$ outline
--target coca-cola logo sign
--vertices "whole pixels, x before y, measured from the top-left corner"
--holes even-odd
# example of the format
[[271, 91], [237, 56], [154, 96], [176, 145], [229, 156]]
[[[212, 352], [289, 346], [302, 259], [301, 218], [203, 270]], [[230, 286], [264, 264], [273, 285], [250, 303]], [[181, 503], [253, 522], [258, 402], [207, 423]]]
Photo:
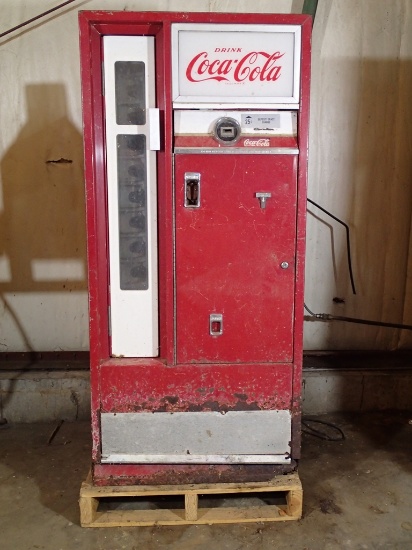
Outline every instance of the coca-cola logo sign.
[[243, 145], [246, 147], [269, 147], [270, 145], [270, 141], [268, 138], [250, 139], [248, 138], [244, 140]]
[[300, 39], [300, 27], [291, 25], [204, 24], [188, 23], [177, 23], [172, 25], [173, 63], [172, 70], [173, 92], [173, 103], [178, 104], [211, 104], [213, 108], [218, 104], [236, 104], [257, 105], [283, 103], [298, 103], [299, 93]]
[[280, 78], [282, 68], [281, 59], [285, 54], [278, 51], [271, 53], [263, 51], [251, 51], [243, 53], [242, 48], [230, 48], [240, 54], [235, 59], [222, 56], [222, 52], [226, 53], [227, 48], [216, 48], [211, 56], [207, 51], [200, 52], [193, 57], [188, 64], [186, 70], [186, 78], [191, 82], [203, 82], [209, 80], [232, 82], [239, 83], [246, 81], [252, 82], [256, 80], [270, 82], [274, 82]]

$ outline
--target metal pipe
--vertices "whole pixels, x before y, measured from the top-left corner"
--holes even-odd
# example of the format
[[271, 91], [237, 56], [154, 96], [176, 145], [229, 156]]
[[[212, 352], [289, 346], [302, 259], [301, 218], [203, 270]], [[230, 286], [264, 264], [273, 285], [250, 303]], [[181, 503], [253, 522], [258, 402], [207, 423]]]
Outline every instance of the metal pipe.
[[312, 26], [313, 26], [316, 14], [317, 7], [318, 3], [318, 0], [304, 0], [303, 8], [302, 9], [302, 13], [305, 14], [311, 15], [313, 19]]
[[350, 238], [350, 230], [348, 225], [321, 206], [309, 198], [307, 198], [307, 202], [313, 205], [318, 208], [323, 212], [339, 223], [344, 226], [346, 233], [346, 241], [347, 249], [348, 265], [351, 285], [353, 294], [356, 295], [356, 291], [353, 273], [351, 257]]
[[309, 309], [305, 303], [304, 307], [313, 318], [320, 321], [338, 321], [361, 324], [383, 327], [390, 328], [395, 328], [403, 330], [412, 330], [412, 325], [408, 325], [404, 324], [376, 321], [365, 319], [355, 318], [343, 316], [338, 316], [325, 313], [315, 313]]

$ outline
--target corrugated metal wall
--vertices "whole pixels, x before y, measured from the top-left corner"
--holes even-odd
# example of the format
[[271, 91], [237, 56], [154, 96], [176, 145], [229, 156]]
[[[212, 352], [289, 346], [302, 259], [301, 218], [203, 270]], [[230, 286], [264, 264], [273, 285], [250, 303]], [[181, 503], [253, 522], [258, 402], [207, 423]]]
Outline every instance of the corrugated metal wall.
[[[412, 189], [412, 3], [408, 0], [319, 0], [313, 39], [313, 63], [309, 197], [349, 223], [352, 231], [353, 262], [358, 294], [351, 295], [343, 229], [314, 207], [309, 207], [308, 226], [306, 302], [315, 311], [412, 324], [412, 261], [410, 251]], [[0, 161], [1, 183], [0, 212], [0, 351], [51, 350], [85, 350], [88, 346], [83, 174], [77, 9], [122, 9], [133, 10], [301, 12], [303, 0], [211, 0], [141, 1], [87, 0], [76, 3], [0, 40]], [[305, 348], [310, 349], [393, 349], [412, 344], [410, 333], [358, 325], [306, 322], [305, 327]], [[55, 6], [58, 0], [2, 0], [0, 32]], [[345, 301], [336, 305], [334, 297]]]

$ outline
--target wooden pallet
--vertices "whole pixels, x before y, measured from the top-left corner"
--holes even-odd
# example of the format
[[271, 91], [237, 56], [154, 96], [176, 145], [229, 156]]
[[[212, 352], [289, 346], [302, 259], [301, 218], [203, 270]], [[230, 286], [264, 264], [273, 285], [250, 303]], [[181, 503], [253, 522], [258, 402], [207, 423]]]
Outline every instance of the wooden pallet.
[[[116, 527], [162, 525], [207, 524], [297, 520], [301, 518], [303, 490], [297, 473], [291, 474], [277, 476], [268, 482], [230, 483], [146, 486], [122, 486], [98, 487], [93, 485], [90, 475], [82, 485], [80, 492], [80, 519], [82, 527]], [[171, 497], [182, 500], [179, 507], [167, 506]], [[103, 509], [109, 500], [112, 505], [120, 504], [117, 509]], [[139, 507], [127, 510], [118, 508], [135, 504]], [[264, 503], [283, 499], [283, 504]], [[148, 509], [145, 499], [149, 499], [152, 509]], [[204, 499], [209, 507], [202, 507]], [[232, 503], [234, 499], [237, 506], [227, 506]], [[158, 499], [157, 504], [153, 502], [153, 498]]]

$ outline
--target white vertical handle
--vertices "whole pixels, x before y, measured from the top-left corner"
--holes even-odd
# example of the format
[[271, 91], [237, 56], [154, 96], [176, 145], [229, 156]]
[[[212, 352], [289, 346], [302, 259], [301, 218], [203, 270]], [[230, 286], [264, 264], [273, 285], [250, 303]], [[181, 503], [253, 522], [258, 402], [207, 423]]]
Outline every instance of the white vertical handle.
[[148, 108], [149, 120], [149, 149], [154, 151], [155, 150], [160, 150], [160, 129], [159, 112], [159, 108]]

